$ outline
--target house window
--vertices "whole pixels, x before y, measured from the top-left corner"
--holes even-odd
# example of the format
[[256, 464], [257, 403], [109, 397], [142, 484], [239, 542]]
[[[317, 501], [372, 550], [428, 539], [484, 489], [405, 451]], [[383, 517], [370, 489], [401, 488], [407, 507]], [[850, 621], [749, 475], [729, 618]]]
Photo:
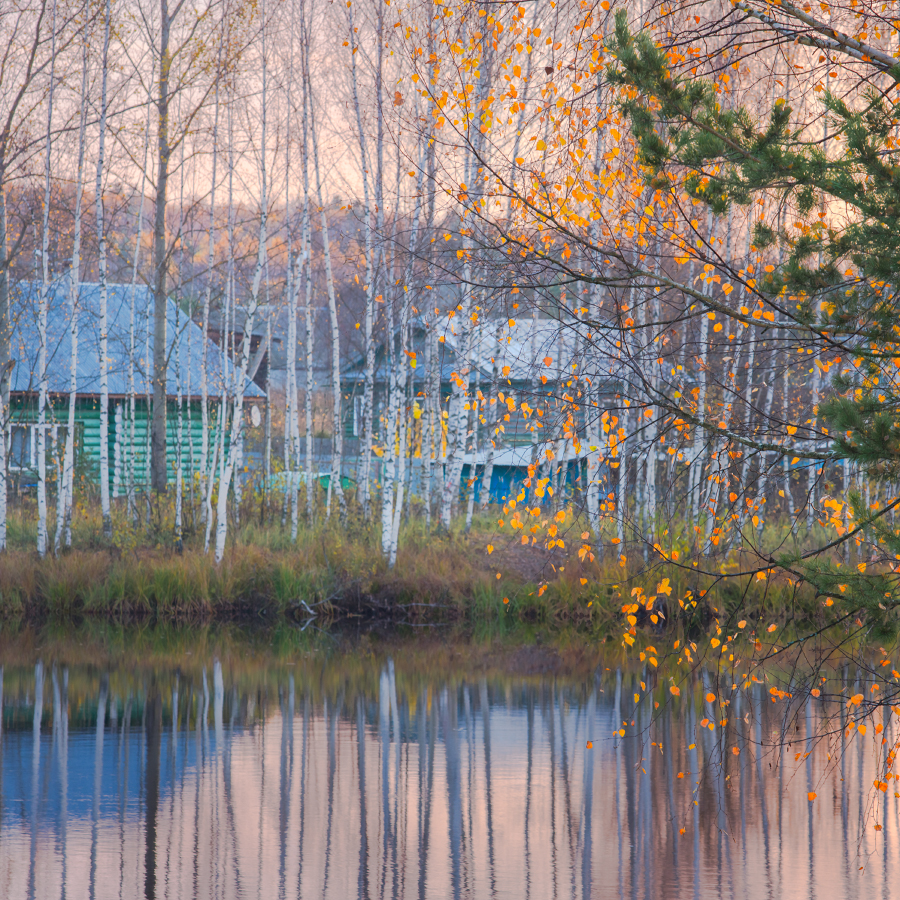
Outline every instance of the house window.
[[9, 466], [11, 470], [36, 469], [36, 433], [33, 427], [25, 425], [12, 425], [11, 430], [11, 435], [9, 459]]
[[[38, 428], [35, 424], [11, 425], [10, 435], [9, 470], [37, 470], [37, 451], [38, 443], [37, 436]], [[63, 425], [46, 425], [47, 437], [45, 447], [48, 463], [54, 464], [61, 463], [64, 457], [67, 432], [67, 427]]]

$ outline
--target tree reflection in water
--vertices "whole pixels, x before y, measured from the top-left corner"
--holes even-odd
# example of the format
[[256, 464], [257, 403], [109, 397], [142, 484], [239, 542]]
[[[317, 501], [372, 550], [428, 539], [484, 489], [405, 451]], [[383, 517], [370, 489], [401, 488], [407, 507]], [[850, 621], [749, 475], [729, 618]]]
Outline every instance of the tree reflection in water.
[[[0, 893], [9, 897], [229, 898], [234, 897], [428, 898], [765, 897], [889, 894], [898, 876], [898, 808], [892, 790], [875, 796], [871, 784], [897, 736], [890, 715], [881, 720], [885, 745], [837, 735], [830, 750], [818, 741], [824, 709], [808, 702], [789, 723], [759, 684], [735, 701], [729, 735], [700, 721], [715, 720], [716, 675], [706, 671], [674, 707], [638, 687], [650, 674], [600, 666], [593, 678], [574, 679], [434, 671], [414, 677], [402, 668], [400, 651], [362, 673], [339, 654], [314, 666], [281, 661], [248, 674], [213, 656], [183, 669], [44, 664], [0, 666]], [[52, 692], [52, 722], [44, 723], [44, 687]], [[845, 671], [848, 691], [865, 690]]]

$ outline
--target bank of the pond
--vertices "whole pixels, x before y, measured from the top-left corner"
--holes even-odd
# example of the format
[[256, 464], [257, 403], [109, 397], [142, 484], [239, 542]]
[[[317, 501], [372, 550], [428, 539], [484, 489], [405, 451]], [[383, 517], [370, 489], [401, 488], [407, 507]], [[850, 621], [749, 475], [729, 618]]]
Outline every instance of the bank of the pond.
[[739, 608], [744, 616], [755, 613], [770, 619], [816, 622], [818, 605], [811, 598], [776, 581], [760, 583], [753, 579], [705, 579], [683, 567], [653, 566], [627, 570], [617, 563], [566, 558], [541, 549], [510, 543], [489, 548], [485, 536], [449, 536], [405, 541], [394, 567], [389, 569], [373, 541], [335, 529], [310, 533], [299, 544], [285, 547], [259, 536], [256, 543], [235, 544], [219, 565], [199, 548], [186, 547], [181, 553], [156, 547], [101, 547], [76, 549], [41, 559], [33, 551], [9, 550], [0, 556], [0, 615], [6, 618], [54, 616], [205, 621], [281, 617], [304, 621], [314, 617], [325, 621], [358, 616], [413, 623], [507, 620], [565, 623], [601, 636], [620, 636], [629, 603], [658, 595], [656, 609], [664, 617], [651, 623], [651, 610], [636, 608], [639, 624], [662, 630], [664, 622], [702, 631], [711, 621]]

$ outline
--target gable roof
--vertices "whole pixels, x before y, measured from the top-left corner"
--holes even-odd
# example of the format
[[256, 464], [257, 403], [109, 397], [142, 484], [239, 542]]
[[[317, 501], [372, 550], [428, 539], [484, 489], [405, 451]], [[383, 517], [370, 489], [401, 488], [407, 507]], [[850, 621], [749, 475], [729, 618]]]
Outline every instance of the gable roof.
[[[583, 334], [566, 322], [548, 318], [531, 318], [516, 320], [512, 326], [508, 320], [485, 318], [472, 325], [465, 334], [456, 325], [456, 319], [440, 323], [438, 335], [444, 340], [436, 345], [436, 355], [440, 365], [442, 382], [450, 381], [452, 373], [459, 372], [468, 339], [468, 361], [476, 367], [480, 383], [492, 382], [495, 362], [498, 373], [508, 366], [510, 371], [503, 378], [515, 383], [528, 382], [542, 374], [555, 382], [571, 375], [573, 364], [594, 379], [615, 382], [618, 365], [615, 358], [595, 344], [587, 345]], [[436, 329], [417, 318], [412, 324], [412, 342], [421, 362], [421, 348], [427, 333]], [[341, 376], [350, 382], [364, 377], [365, 359], [360, 355], [344, 368]], [[390, 371], [384, 344], [380, 344], [376, 356], [376, 382], [387, 380]], [[417, 366], [415, 379], [425, 378], [424, 369]]]
[[[134, 385], [139, 396], [151, 391], [153, 341], [152, 318], [153, 297], [148, 287], [116, 284], [107, 285], [109, 392], [111, 396], [126, 396], [129, 391], [128, 365], [130, 338], [131, 306], [134, 302], [135, 336]], [[232, 385], [239, 376], [238, 369], [186, 314], [169, 298], [167, 302], [167, 340], [169, 351], [166, 388], [169, 397], [177, 394], [176, 367], [180, 365], [182, 390], [185, 397], [200, 397], [204, 344], [207, 352], [207, 382], [209, 397], [221, 396], [226, 377]], [[11, 392], [37, 392], [39, 388], [39, 336], [38, 319], [41, 282], [26, 281], [13, 284], [10, 299], [11, 325], [10, 354], [15, 363], [11, 375]], [[68, 393], [70, 385], [71, 345], [71, 281], [65, 276], [48, 285], [47, 364], [48, 389], [50, 393]], [[78, 317], [77, 392], [81, 395], [100, 395], [100, 286], [96, 283], [83, 282], [77, 288], [76, 313]], [[245, 379], [244, 397], [263, 397], [263, 393], [251, 380]], [[150, 359], [145, 351], [148, 320], [150, 325]]]

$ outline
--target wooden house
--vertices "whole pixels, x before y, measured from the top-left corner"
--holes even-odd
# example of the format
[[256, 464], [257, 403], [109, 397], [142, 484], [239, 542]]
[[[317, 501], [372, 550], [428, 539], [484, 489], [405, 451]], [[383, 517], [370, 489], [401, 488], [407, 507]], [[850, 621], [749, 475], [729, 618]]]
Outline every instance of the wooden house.
[[[112, 496], [125, 492], [126, 468], [133, 459], [136, 485], [148, 483], [150, 396], [152, 392], [152, 294], [146, 286], [108, 285], [108, 327], [109, 453]], [[167, 460], [173, 478], [178, 450], [178, 414], [181, 410], [182, 466], [186, 475], [198, 471], [202, 436], [202, 380], [205, 354], [208, 396], [212, 402], [221, 397], [227, 381], [231, 394], [241, 373], [170, 298], [167, 315], [168, 366], [167, 371]], [[13, 361], [8, 429], [10, 476], [14, 489], [33, 484], [36, 479], [38, 402], [40, 385], [38, 316], [41, 282], [20, 282], [11, 291], [11, 356]], [[100, 291], [97, 283], [82, 283], [76, 288], [75, 307], [78, 327], [75, 424], [76, 468], [93, 481], [99, 477], [100, 441]], [[49, 477], [61, 467], [67, 426], [71, 375], [72, 284], [64, 277], [47, 287], [47, 385], [49, 396], [46, 449]], [[243, 391], [247, 406], [264, 403], [264, 393], [247, 378]], [[216, 430], [216, 403], [210, 402], [210, 431]], [[130, 415], [130, 396], [135, 395], [134, 422]], [[133, 335], [133, 368], [129, 365]]]
[[[494, 424], [502, 429], [497, 436], [477, 421], [464, 455], [462, 483], [478, 482], [487, 459], [490, 442], [494, 440], [491, 496], [496, 502], [517, 491], [534, 459], [545, 459], [550, 448], [557, 466], [565, 469], [563, 480], [572, 485], [578, 478], [589, 448], [575, 440], [561, 440], [561, 418], [575, 409], [575, 436], [584, 437], [586, 415], [599, 416], [620, 387], [616, 361], [610, 353], [584, 341], [583, 331], [552, 317], [530, 317], [515, 321], [485, 318], [465, 329], [455, 327], [453, 318], [436, 333], [419, 320], [412, 323], [409, 354], [401, 352], [396, 337], [392, 354], [385, 341], [377, 347], [375, 365], [375, 422], [380, 423], [388, 394], [391, 369], [397, 365], [409, 365], [408, 404], [424, 408], [424, 397], [439, 389], [441, 409], [447, 411], [456, 375], [466, 382], [469, 394], [512, 400], [517, 412], [505, 419], [505, 411]], [[365, 357], [357, 357], [342, 370], [345, 434], [361, 437]], [[410, 456], [417, 460], [427, 442], [424, 433], [428, 418], [420, 414], [414, 421], [409, 450]], [[591, 379], [593, 400], [574, 396], [567, 385], [575, 371]], [[432, 367], [426, 364], [425, 340], [432, 340]], [[519, 411], [523, 402], [541, 413], [525, 417]], [[443, 439], [440, 463], [446, 457], [446, 443]]]

